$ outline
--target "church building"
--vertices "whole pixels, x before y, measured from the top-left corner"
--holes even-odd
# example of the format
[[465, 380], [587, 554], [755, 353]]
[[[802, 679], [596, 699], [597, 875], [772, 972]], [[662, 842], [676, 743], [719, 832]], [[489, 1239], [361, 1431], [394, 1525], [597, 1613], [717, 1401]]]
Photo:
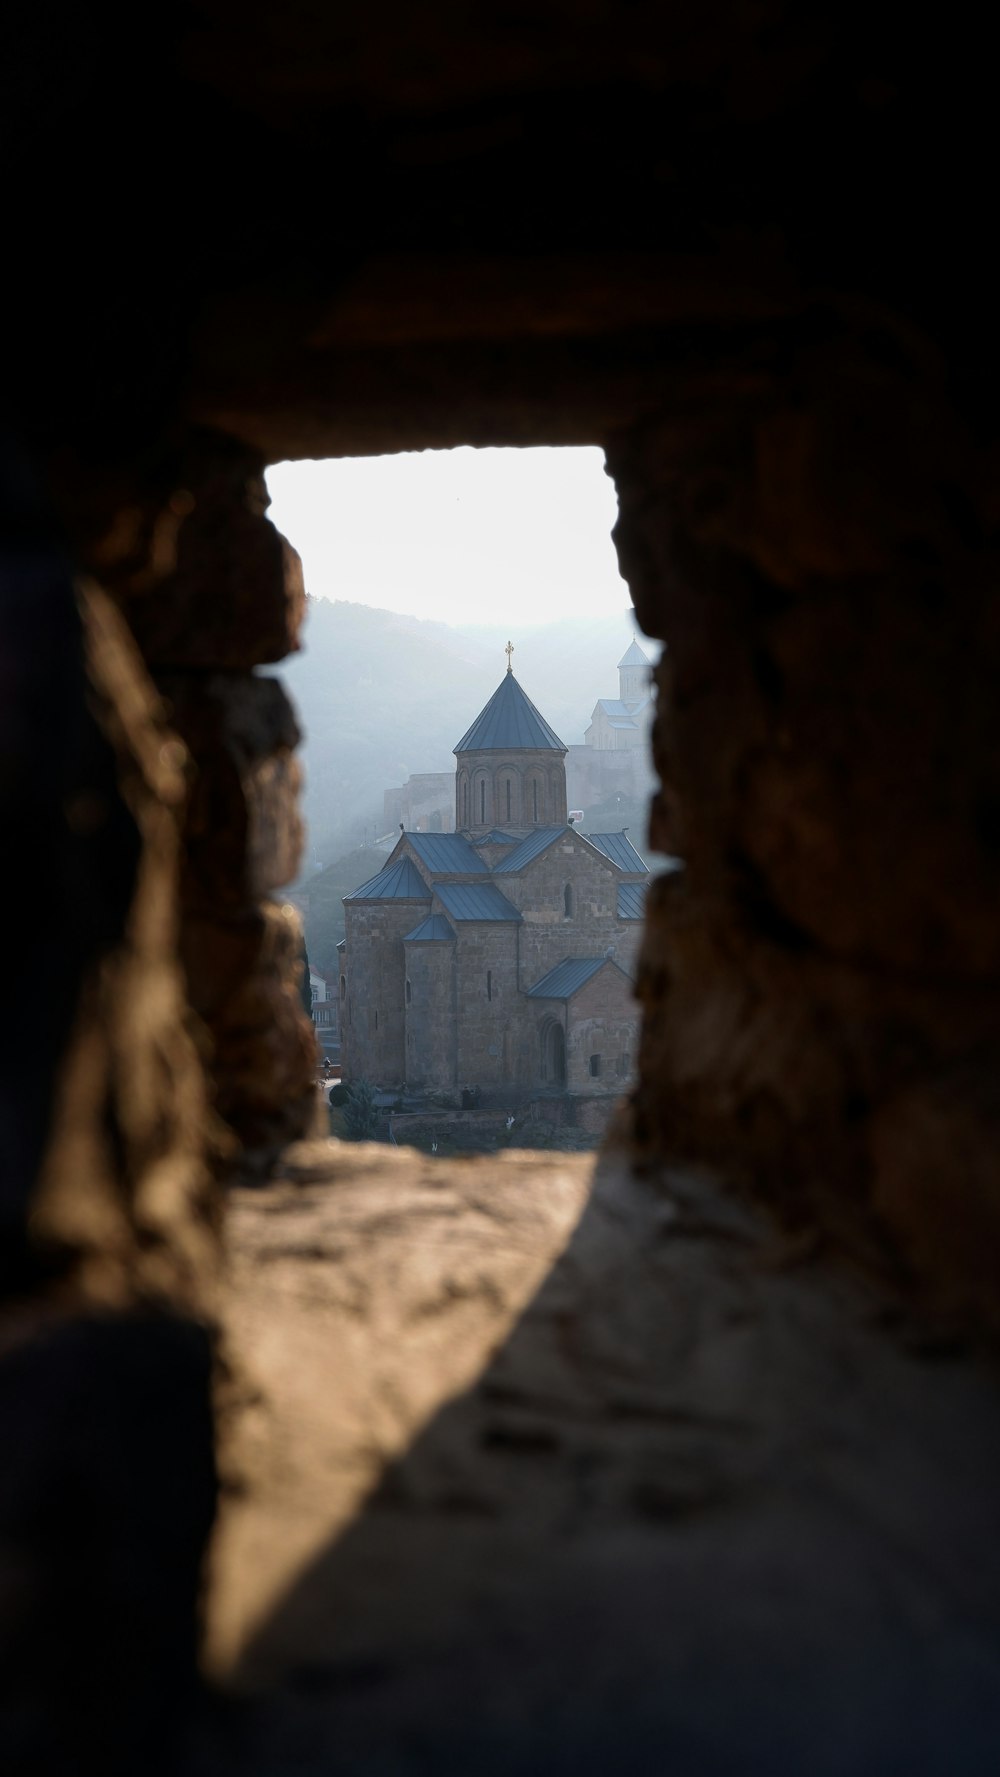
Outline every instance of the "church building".
[[633, 1077], [638, 1031], [633, 981], [649, 871], [624, 831], [584, 835], [567, 822], [566, 748], [513, 676], [508, 645], [508, 670], [494, 694], [455, 748], [455, 832], [403, 832], [381, 871], [344, 899], [345, 933], [339, 982], [344, 1080], [368, 1079], [383, 1087], [553, 1089], [582, 1094], [621, 1094]]

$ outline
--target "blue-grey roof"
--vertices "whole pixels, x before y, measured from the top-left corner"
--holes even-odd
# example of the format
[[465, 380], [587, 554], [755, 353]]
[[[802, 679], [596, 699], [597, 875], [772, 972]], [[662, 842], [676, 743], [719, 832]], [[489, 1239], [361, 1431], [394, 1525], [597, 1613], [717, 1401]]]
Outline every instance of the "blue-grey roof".
[[528, 997], [568, 1000], [602, 968], [607, 959], [603, 956], [596, 958], [566, 959], [545, 974], [528, 992]]
[[452, 918], [461, 921], [521, 921], [521, 914], [494, 884], [468, 884], [440, 883], [434, 886], [436, 893]]
[[494, 874], [511, 873], [517, 871], [545, 850], [557, 839], [561, 836], [565, 837], [571, 830], [566, 825], [542, 827], [531, 833], [517, 844], [515, 850], [498, 861], [495, 866]]
[[625, 718], [619, 718], [609, 718], [609, 725], [614, 729], [620, 730], [631, 729], [635, 729], [636, 725], [631, 717]]
[[445, 917], [437, 913], [428, 916], [404, 936], [404, 942], [446, 942], [455, 940], [455, 933]]
[[518, 835], [510, 832], [497, 829], [493, 829], [483, 837], [476, 840], [476, 846], [491, 844], [507, 844], [516, 845], [518, 841]]
[[647, 883], [626, 882], [618, 884], [617, 895], [617, 916], [627, 920], [641, 920], [644, 915], [644, 906], [647, 889]]
[[471, 727], [454, 748], [456, 755], [464, 752], [486, 750], [556, 749], [564, 753], [568, 750], [525, 693], [509, 669], [497, 689]]
[[405, 856], [385, 868], [374, 877], [342, 899], [349, 901], [409, 899], [430, 900], [430, 891], [411, 860]]
[[627, 651], [618, 664], [619, 668], [635, 666], [642, 666], [649, 667], [651, 663], [637, 642], [634, 638]]
[[606, 716], [611, 720], [616, 719], [624, 720], [631, 723], [631, 714], [624, 702], [620, 699], [611, 699], [603, 698], [598, 700], [598, 707], [603, 710]]
[[426, 867], [435, 874], [488, 874], [488, 867], [465, 838], [459, 833], [439, 834], [416, 832], [407, 832], [406, 837]]
[[633, 846], [625, 831], [605, 833], [589, 833], [584, 836], [619, 868], [627, 872], [648, 874], [648, 867]]

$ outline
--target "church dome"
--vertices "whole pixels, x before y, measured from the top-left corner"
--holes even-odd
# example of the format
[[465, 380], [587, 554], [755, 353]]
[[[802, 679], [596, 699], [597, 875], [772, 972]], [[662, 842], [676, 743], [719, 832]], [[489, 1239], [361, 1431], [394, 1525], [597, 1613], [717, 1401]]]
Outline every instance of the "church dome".
[[453, 749], [456, 755], [469, 752], [554, 749], [564, 753], [568, 750], [528, 697], [509, 668], [504, 679], [470, 728]]

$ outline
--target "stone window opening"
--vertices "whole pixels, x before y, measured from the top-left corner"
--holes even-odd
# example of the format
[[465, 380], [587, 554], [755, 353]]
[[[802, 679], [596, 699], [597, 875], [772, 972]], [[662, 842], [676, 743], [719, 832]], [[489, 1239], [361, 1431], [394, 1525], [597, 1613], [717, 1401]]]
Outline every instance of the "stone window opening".
[[467, 780], [463, 785], [463, 825], [468, 828], [469, 812], [468, 804], [469, 800], [468, 792], [469, 788]]
[[480, 779], [480, 824], [485, 825], [485, 780]]
[[340, 975], [340, 996], [341, 1000], [344, 1000], [346, 996], [346, 976], [343, 974]]
[[573, 917], [573, 891], [571, 883], [567, 883], [564, 888], [564, 918], [568, 920]]
[[589, 1070], [591, 1078], [599, 1078], [601, 1075], [601, 1056], [598, 1052], [590, 1055], [589, 1062]]
[[486, 974], [486, 987], [487, 999], [491, 1002], [493, 997], [492, 984], [492, 973], [489, 969]]
[[506, 818], [508, 822], [511, 820], [511, 781], [509, 777], [506, 780]]
[[412, 990], [410, 978], [407, 978], [405, 984], [405, 998], [408, 1005], [412, 1002]]
[[534, 780], [532, 784], [533, 814], [533, 821], [537, 824], [539, 817], [539, 809], [538, 786], [537, 780]]

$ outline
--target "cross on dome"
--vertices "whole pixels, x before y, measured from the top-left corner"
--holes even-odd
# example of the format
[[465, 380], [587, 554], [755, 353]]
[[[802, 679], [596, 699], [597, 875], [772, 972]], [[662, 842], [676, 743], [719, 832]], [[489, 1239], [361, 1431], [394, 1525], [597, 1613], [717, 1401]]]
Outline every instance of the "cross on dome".
[[512, 674], [512, 663], [513, 645], [509, 639], [505, 649], [507, 657], [507, 672]]

